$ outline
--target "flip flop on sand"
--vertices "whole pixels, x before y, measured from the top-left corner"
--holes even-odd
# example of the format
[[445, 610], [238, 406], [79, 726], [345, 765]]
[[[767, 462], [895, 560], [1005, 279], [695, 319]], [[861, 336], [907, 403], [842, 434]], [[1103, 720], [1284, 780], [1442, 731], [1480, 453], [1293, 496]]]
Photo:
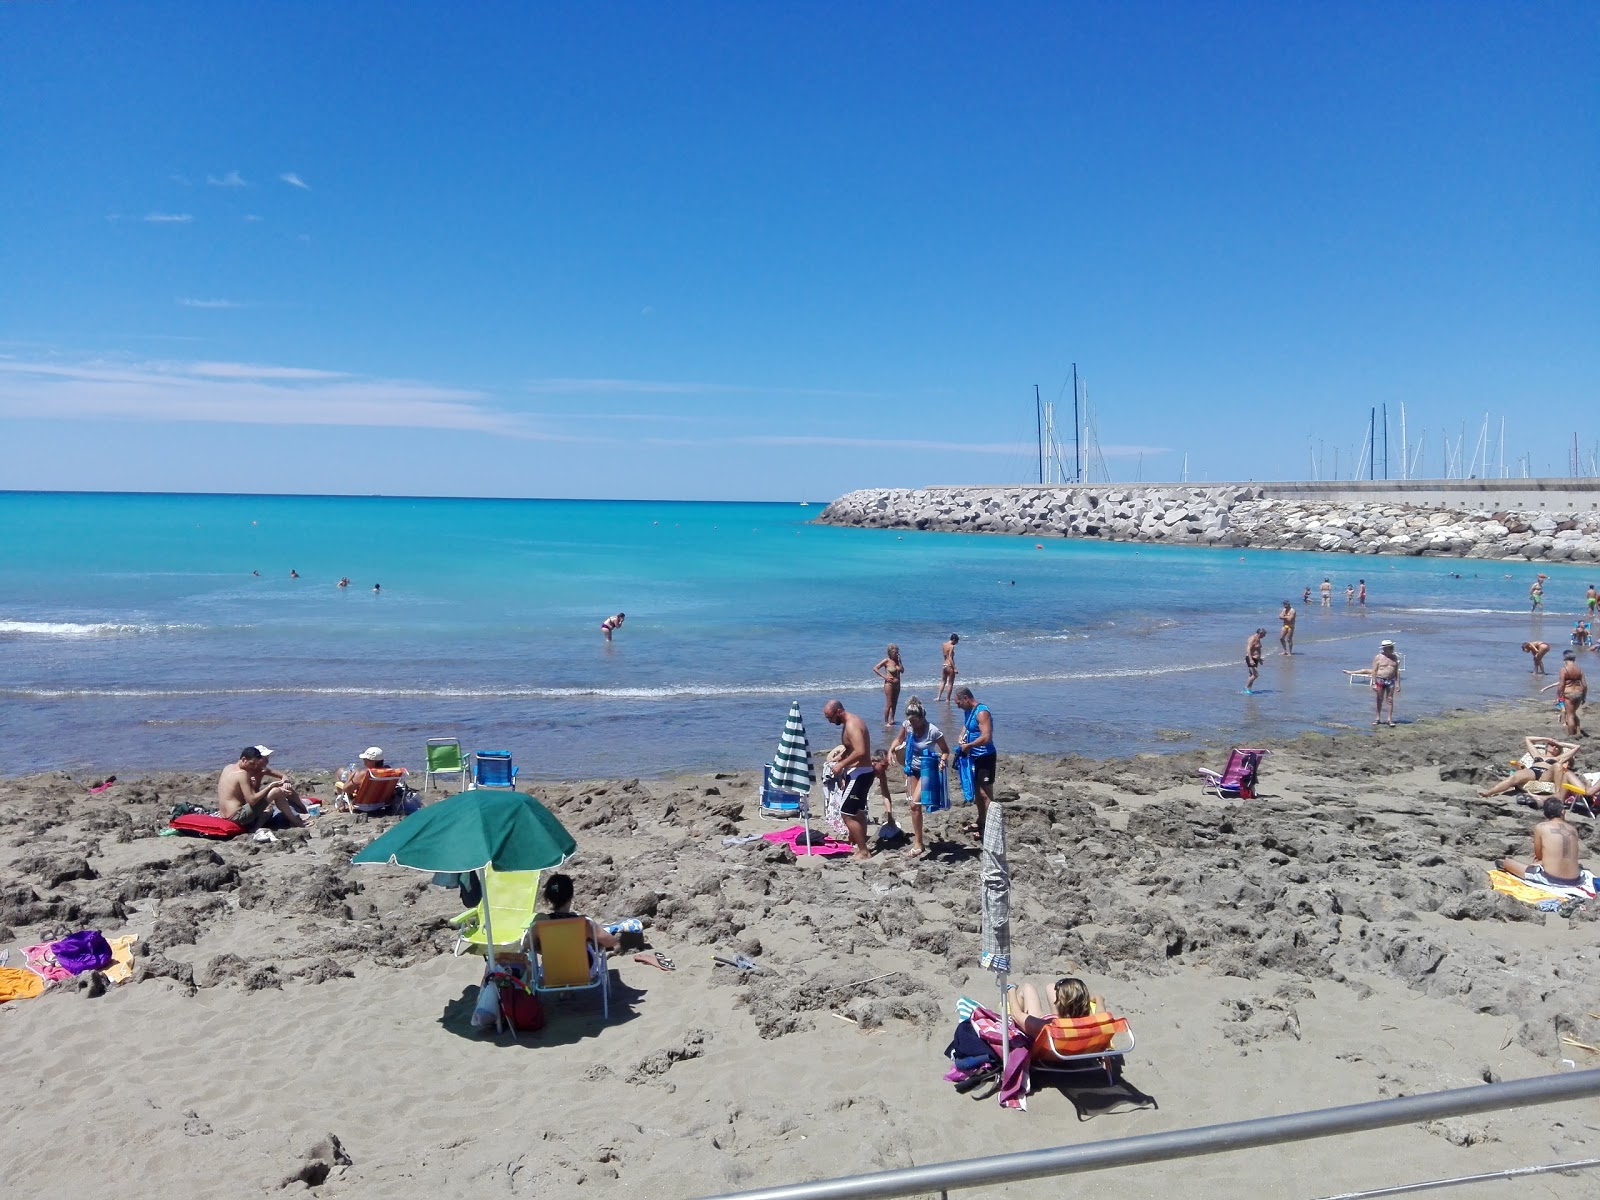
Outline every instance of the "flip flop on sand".
[[661, 970], [669, 972], [675, 970], [675, 963], [660, 950], [652, 954], [639, 954], [634, 956], [634, 961], [647, 965], [654, 966]]

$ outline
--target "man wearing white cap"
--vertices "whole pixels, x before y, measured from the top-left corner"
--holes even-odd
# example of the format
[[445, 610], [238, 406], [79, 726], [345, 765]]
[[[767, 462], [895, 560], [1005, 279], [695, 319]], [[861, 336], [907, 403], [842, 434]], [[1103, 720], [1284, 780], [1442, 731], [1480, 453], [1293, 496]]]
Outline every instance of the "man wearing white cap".
[[361, 767], [346, 779], [335, 784], [336, 792], [354, 796], [367, 779], [371, 769], [384, 767], [384, 751], [380, 748], [372, 745], [360, 754]]
[[1399, 665], [1394, 642], [1384, 638], [1370, 668], [1371, 686], [1375, 694], [1376, 710], [1375, 728], [1382, 723], [1386, 699], [1388, 707], [1388, 726], [1394, 726], [1394, 703], [1399, 683]]
[[[295, 826], [304, 825], [301, 815], [305, 810], [291, 781], [286, 775], [269, 767], [267, 761], [273, 751], [263, 746], [254, 745], [243, 748], [237, 761], [222, 769], [218, 787], [218, 815], [233, 821], [247, 829], [255, 829], [274, 819], [274, 809], [282, 819], [280, 823]], [[264, 781], [266, 776], [272, 776], [272, 782]]]

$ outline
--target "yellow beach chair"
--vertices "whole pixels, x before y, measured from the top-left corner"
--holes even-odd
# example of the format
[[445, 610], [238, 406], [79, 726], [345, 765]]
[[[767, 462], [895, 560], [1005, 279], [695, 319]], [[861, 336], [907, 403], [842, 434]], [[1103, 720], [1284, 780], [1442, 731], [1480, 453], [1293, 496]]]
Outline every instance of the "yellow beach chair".
[[609, 970], [604, 947], [593, 946], [594, 960], [590, 958], [589, 920], [579, 916], [538, 921], [538, 948], [532, 990], [538, 994], [564, 993], [595, 989], [600, 990], [603, 1020], [609, 1018]]
[[453, 952], [458, 956], [470, 950], [487, 955], [489, 930], [493, 932], [495, 953], [526, 950], [536, 910], [540, 872], [499, 872], [490, 867], [483, 871], [483, 899], [477, 907], [466, 911], [449, 922], [458, 929], [458, 939]]

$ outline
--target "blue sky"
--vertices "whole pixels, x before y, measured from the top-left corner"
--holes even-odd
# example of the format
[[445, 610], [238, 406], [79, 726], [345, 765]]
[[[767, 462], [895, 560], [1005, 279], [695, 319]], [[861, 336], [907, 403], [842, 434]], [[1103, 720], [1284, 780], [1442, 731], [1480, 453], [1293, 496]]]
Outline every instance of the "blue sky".
[[1053, 400], [1078, 362], [1111, 478], [1197, 479], [1292, 478], [1350, 470], [1371, 405], [1390, 406], [1391, 474], [1399, 476], [1399, 404], [1412, 439], [1427, 430], [1422, 474], [1444, 472], [1443, 432], [1470, 458], [1486, 412], [1497, 457], [1502, 415], [1508, 465], [1527, 454], [1534, 474], [1564, 473], [1574, 432], [1586, 463], [1600, 436], [1600, 9], [1592, 4], [720, 4], [13, 4], [0, 5], [0, 69], [8, 82], [0, 196], [0, 487], [760, 499], [824, 498], [860, 486], [1026, 481], [1035, 470], [1033, 384]]

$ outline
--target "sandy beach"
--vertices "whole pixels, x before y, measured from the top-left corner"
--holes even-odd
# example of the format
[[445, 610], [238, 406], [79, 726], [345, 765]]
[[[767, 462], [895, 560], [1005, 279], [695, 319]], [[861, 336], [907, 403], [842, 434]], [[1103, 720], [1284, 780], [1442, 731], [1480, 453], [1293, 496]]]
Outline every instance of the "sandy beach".
[[[645, 945], [676, 961], [670, 974], [615, 954], [610, 1022], [589, 997], [549, 1003], [546, 1030], [520, 1040], [480, 1036], [469, 1023], [479, 964], [451, 956], [457, 896], [404, 869], [350, 866], [350, 856], [393, 822], [335, 814], [271, 844], [157, 837], [174, 802], [210, 802], [215, 774], [159, 773], [124, 778], [98, 797], [63, 772], [0, 780], [0, 942], [21, 966], [21, 947], [85, 928], [139, 935], [135, 980], [103, 991], [86, 976], [0, 1008], [8, 1182], [18, 1192], [111, 1185], [129, 1195], [254, 1195], [310, 1187], [326, 1197], [582, 1193], [679, 1197], [1207, 1124], [1597, 1065], [1600, 1036], [1596, 903], [1564, 919], [1489, 891], [1492, 859], [1527, 854], [1534, 814], [1511, 798], [1477, 798], [1531, 732], [1553, 732], [1548, 707], [1528, 704], [1274, 746], [1254, 802], [1202, 797], [1196, 767], [1220, 767], [1227, 748], [1117, 761], [1004, 757], [997, 787], [1006, 805], [1013, 873], [1015, 977], [1042, 981], [1076, 971], [1130, 1020], [1138, 1038], [1122, 1103], [1098, 1111], [1095, 1094], [1040, 1087], [1022, 1114], [958, 1093], [941, 1079], [958, 996], [993, 998], [993, 978], [980, 969], [977, 851], [955, 810], [930, 862], [886, 851], [869, 864], [802, 860], [765, 841], [723, 841], [774, 827], [757, 818], [755, 773], [553, 784], [533, 788], [577, 837], [577, 909], [597, 918], [642, 917]], [[1097, 1195], [1312, 1195], [1592, 1156], [1600, 1145], [1600, 1114], [1588, 1107], [1534, 1109], [1093, 1176]], [[1593, 1178], [1548, 1175], [1517, 1186], [1557, 1198], [1593, 1195]], [[762, 967], [746, 975], [711, 960], [742, 952]], [[1006, 1194], [1052, 1196], [1064, 1185], [1040, 1182]], [[1592, 858], [1594, 823], [1575, 819]]]

